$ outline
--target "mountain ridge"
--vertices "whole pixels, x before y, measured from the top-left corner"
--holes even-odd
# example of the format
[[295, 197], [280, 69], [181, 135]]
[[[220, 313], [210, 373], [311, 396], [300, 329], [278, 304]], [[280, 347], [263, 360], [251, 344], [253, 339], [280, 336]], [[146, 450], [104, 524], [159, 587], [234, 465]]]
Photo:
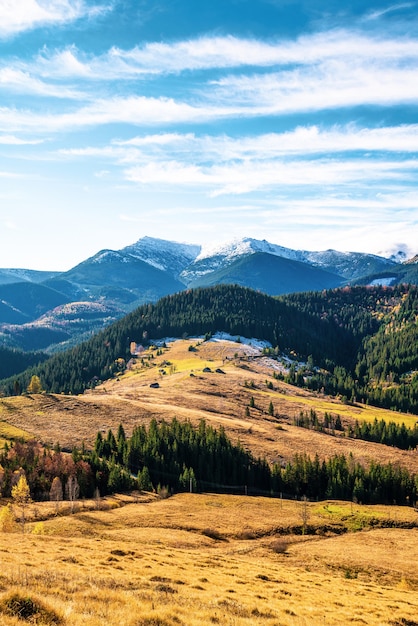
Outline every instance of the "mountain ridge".
[[[43, 349], [49, 352], [85, 337], [89, 320], [95, 319], [92, 329], [96, 331], [142, 304], [156, 301], [163, 296], [201, 285], [238, 284], [272, 295], [336, 288], [346, 284], [375, 284], [392, 285], [404, 282], [418, 283], [418, 266], [413, 257], [409, 263], [398, 264], [392, 259], [359, 252], [340, 252], [331, 249], [320, 252], [294, 250], [263, 240], [245, 237], [205, 248], [194, 244], [181, 243], [146, 236], [119, 250], [103, 249], [66, 272], [40, 272], [29, 270], [0, 270], [0, 344], [23, 349]], [[63, 319], [62, 312], [69, 303], [84, 303], [76, 308], [81, 313], [77, 324]], [[46, 314], [54, 333], [46, 334], [45, 317], [39, 325], [38, 318]], [[65, 338], [61, 330], [64, 324], [67, 330], [71, 327], [78, 330]], [[94, 304], [104, 304], [103, 309], [94, 308]], [[93, 311], [88, 311], [89, 302]], [[27, 326], [19, 329], [17, 325]]]

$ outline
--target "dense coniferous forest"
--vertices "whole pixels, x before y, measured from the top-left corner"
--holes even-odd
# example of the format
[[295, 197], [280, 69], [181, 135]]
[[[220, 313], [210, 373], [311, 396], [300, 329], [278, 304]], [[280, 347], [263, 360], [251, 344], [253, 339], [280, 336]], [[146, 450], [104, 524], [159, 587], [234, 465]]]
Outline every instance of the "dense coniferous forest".
[[[274, 298], [243, 287], [221, 285], [213, 287], [189, 290], [163, 298], [155, 304], [143, 305], [89, 340], [64, 353], [54, 355], [46, 362], [19, 375], [19, 388], [26, 389], [32, 375], [38, 375], [45, 390], [51, 392], [79, 393], [119, 372], [120, 359], [128, 360], [130, 341], [144, 344], [167, 337], [197, 336], [223, 331], [234, 335], [267, 340], [281, 352], [291, 352], [300, 360], [308, 360], [314, 366], [311, 371], [298, 365], [292, 368], [285, 380], [290, 383], [340, 396], [346, 401], [361, 401], [393, 409], [418, 413], [418, 290], [417, 286], [375, 287], [349, 287], [327, 291], [296, 294]], [[15, 378], [0, 381], [0, 390], [7, 395], [14, 394]]]
[[38, 364], [47, 360], [49, 356], [41, 352], [24, 352], [19, 350], [2, 347], [0, 347], [0, 378], [5, 378], [13, 376], [30, 366]]
[[177, 491], [206, 491], [289, 497], [306, 497], [310, 499], [336, 499], [353, 500], [363, 503], [403, 504], [414, 505], [418, 494], [418, 477], [397, 466], [372, 463], [367, 468], [355, 462], [351, 456], [337, 455], [327, 460], [313, 459], [306, 455], [297, 455], [284, 467], [276, 464], [272, 467], [263, 459], [255, 458], [239, 444], [233, 445], [222, 428], [217, 430], [207, 425], [203, 420], [197, 428], [188, 423], [173, 419], [171, 423], [151, 421], [148, 427], [139, 426], [128, 439], [121, 424], [116, 435], [110, 429], [105, 437], [98, 433], [93, 451], [73, 450], [72, 454], [65, 454], [58, 449], [45, 450], [35, 443], [24, 444], [17, 442], [0, 455], [0, 487], [4, 496], [9, 496], [13, 485], [24, 472], [34, 499], [55, 499], [57, 479], [60, 485], [61, 498], [71, 499], [68, 486], [76, 482], [79, 497], [92, 497], [96, 491], [102, 495], [134, 489]]
[[357, 419], [353, 427], [350, 423], [347, 427], [343, 425], [340, 415], [335, 415], [325, 412], [322, 421], [318, 416], [315, 410], [311, 408], [310, 412], [302, 411], [299, 416], [294, 418], [294, 424], [299, 427], [310, 429], [320, 432], [325, 432], [328, 434], [343, 433], [349, 437], [382, 444], [405, 450], [413, 450], [418, 447], [418, 422], [411, 428], [407, 427], [405, 423], [399, 424], [393, 421], [378, 420], [376, 419], [372, 422], [364, 421], [360, 423]]
[[331, 364], [327, 363], [325, 369], [306, 376], [299, 372], [299, 376], [294, 372], [287, 378], [289, 382], [334, 395], [340, 394], [345, 400], [365, 402], [390, 409], [418, 413], [418, 290], [416, 286], [400, 286], [393, 288], [369, 288], [357, 287], [312, 294], [307, 299], [306, 294], [288, 296], [285, 300], [299, 309], [325, 319], [333, 318], [335, 322], [348, 329], [353, 337], [353, 358]]

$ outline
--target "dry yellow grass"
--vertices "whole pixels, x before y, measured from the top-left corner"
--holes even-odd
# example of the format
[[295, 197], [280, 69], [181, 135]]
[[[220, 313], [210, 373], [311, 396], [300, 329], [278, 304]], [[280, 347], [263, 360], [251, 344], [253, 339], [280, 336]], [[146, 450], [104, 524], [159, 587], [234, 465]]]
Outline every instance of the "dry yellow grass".
[[[201, 418], [216, 427], [223, 426], [233, 441], [239, 440], [257, 456], [265, 456], [270, 462], [285, 461], [292, 458], [295, 453], [307, 452], [325, 458], [337, 453], [352, 454], [357, 462], [368, 463], [371, 459], [384, 463], [392, 462], [406, 467], [409, 471], [418, 472], [418, 458], [415, 452], [403, 451], [380, 445], [306, 430], [293, 426], [294, 417], [313, 408], [321, 418], [325, 411], [340, 415], [344, 421], [380, 419], [402, 421], [411, 425], [417, 417], [365, 406], [349, 406], [327, 397], [316, 395], [274, 380], [268, 359], [251, 357], [251, 347], [229, 341], [199, 343], [195, 340], [180, 340], [169, 345], [162, 355], [149, 360], [146, 353], [143, 367], [140, 360], [134, 369], [115, 379], [108, 381], [93, 391], [80, 396], [38, 395], [0, 399], [0, 417], [16, 428], [22, 429], [52, 445], [58, 442], [64, 447], [70, 448], [83, 442], [93, 445], [97, 431], [115, 430], [121, 422], [128, 435], [137, 424], [149, 422], [151, 418], [170, 420], [175, 417], [197, 423]], [[270, 401], [274, 404], [274, 418], [267, 415]], [[255, 409], [248, 409], [251, 396], [255, 401]], [[159, 382], [159, 389], [149, 388], [152, 382]], [[274, 388], [270, 390], [266, 382], [272, 383]], [[196, 348], [194, 352], [189, 351], [190, 345]], [[210, 372], [203, 372], [205, 367], [210, 367]], [[225, 374], [215, 372], [220, 367]]]
[[[103, 511], [82, 510], [75, 515], [53, 517], [43, 522], [43, 535], [0, 534], [0, 599], [16, 589], [26, 597], [40, 599], [69, 626], [95, 626], [107, 624], [125, 626], [201, 626], [211, 624], [269, 626], [368, 624], [372, 626], [387, 626], [418, 623], [417, 529], [381, 529], [341, 534], [348, 515], [395, 521], [399, 524], [412, 524], [418, 515], [410, 508], [356, 507], [342, 503], [309, 503], [309, 524], [318, 534], [304, 536], [292, 534], [300, 525], [299, 503], [258, 498], [181, 494], [164, 501], [149, 497], [148, 501]], [[0, 623], [5, 626], [19, 625], [21, 621], [0, 615]], [[331, 526], [340, 534], [329, 534]]]
[[[14, 592], [42, 603], [67, 626], [206, 626], [212, 624], [231, 626], [345, 626], [352, 623], [373, 626], [418, 626], [417, 511], [404, 507], [363, 506], [337, 502], [308, 503], [308, 534], [302, 536], [302, 504], [292, 501], [233, 496], [180, 494], [164, 501], [150, 494], [105, 498], [97, 511], [97, 501], [80, 502], [76, 515], [69, 515], [69, 506], [62, 502], [57, 516], [55, 502], [31, 505], [26, 530], [37, 533], [0, 533], [0, 604]], [[383, 418], [404, 421], [415, 418], [368, 407], [352, 407], [275, 381], [267, 360], [244, 354], [252, 349], [232, 342], [207, 342], [196, 346], [196, 340], [176, 341], [161, 355], [82, 396], [38, 395], [0, 399], [0, 417], [5, 439], [14, 431], [66, 446], [92, 444], [98, 430], [106, 431], [122, 422], [128, 435], [136, 425], [154, 418], [170, 420], [175, 417], [196, 423], [203, 418], [214, 426], [223, 425], [233, 441], [240, 440], [248, 449], [273, 461], [290, 458], [297, 452], [307, 452], [325, 458], [337, 452], [353, 453], [355, 460], [398, 463], [417, 473], [418, 454], [340, 437], [334, 437], [292, 426], [294, 416], [313, 407], [321, 417], [324, 411], [342, 415], [343, 420]], [[22, 626], [22, 620], [0, 613], [1, 626]], [[274, 416], [267, 415], [270, 401], [274, 402]], [[256, 406], [246, 415], [251, 396]], [[149, 388], [152, 382], [159, 382], [159, 389]]]

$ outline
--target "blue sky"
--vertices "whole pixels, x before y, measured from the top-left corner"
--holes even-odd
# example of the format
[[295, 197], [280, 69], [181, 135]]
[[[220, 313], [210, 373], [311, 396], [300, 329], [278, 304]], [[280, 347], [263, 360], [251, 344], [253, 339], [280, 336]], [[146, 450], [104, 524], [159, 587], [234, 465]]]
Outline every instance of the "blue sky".
[[248, 235], [292, 248], [311, 250], [333, 249], [386, 253], [403, 246], [411, 256], [418, 251], [418, 0], [394, 3], [327, 0], [69, 0], [0, 0], [0, 267], [66, 270], [103, 248], [119, 249], [145, 236], [206, 245]]

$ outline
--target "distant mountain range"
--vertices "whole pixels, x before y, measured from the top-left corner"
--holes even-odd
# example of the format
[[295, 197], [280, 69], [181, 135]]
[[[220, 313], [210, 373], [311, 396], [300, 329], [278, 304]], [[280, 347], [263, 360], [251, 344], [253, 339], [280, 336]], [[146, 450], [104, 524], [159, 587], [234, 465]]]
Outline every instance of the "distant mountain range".
[[26, 269], [0, 269], [0, 345], [28, 350], [44, 350], [53, 351], [74, 345], [143, 303], [156, 301], [162, 297], [188, 288], [221, 284], [235, 284], [249, 287], [270, 295], [322, 290], [349, 284], [381, 284], [418, 283], [418, 256], [406, 260], [401, 254], [388, 258], [371, 254], [330, 250], [317, 252], [290, 249], [271, 243], [250, 238], [244, 238], [203, 250], [200, 246], [144, 237], [135, 243], [120, 250], [102, 250], [66, 272], [43, 272]]

